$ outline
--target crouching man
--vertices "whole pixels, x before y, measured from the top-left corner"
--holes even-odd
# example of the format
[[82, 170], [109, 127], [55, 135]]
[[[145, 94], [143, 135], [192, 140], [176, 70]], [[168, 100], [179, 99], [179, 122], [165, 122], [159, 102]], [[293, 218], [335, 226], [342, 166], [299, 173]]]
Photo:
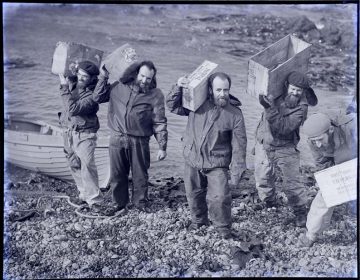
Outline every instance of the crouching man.
[[[315, 161], [317, 171], [322, 170], [340, 163], [356, 158], [357, 154], [357, 134], [356, 115], [352, 114], [340, 116], [335, 120], [330, 119], [327, 115], [320, 113], [310, 116], [304, 124], [303, 131], [308, 137], [308, 143]], [[301, 247], [311, 247], [319, 234], [329, 226], [334, 208], [334, 207], [327, 208], [321, 192], [319, 190], [312, 203], [307, 217], [306, 226], [307, 230], [306, 234], [300, 235], [298, 245]]]
[[231, 162], [231, 183], [237, 185], [240, 180], [242, 174], [246, 169], [246, 151], [247, 139], [243, 115], [239, 107], [241, 104], [239, 100], [230, 95], [231, 79], [226, 73], [218, 72], [211, 75], [208, 79], [208, 99], [194, 112], [182, 107], [182, 98], [183, 88], [188, 87], [189, 81], [184, 77], [180, 78], [166, 98], [166, 104], [171, 112], [180, 115], [189, 116], [185, 133], [183, 154], [185, 161], [185, 172], [184, 177], [186, 193], [191, 213], [192, 222], [189, 229], [196, 229], [209, 224], [208, 211], [210, 218], [221, 238], [230, 238], [232, 221], [231, 216], [231, 195], [228, 180], [228, 172]]

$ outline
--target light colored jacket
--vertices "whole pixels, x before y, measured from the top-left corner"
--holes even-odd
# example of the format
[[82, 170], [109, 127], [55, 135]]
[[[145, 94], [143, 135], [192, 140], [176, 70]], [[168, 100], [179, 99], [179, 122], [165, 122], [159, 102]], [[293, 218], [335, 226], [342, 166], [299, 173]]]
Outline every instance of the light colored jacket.
[[317, 170], [322, 170], [331, 166], [356, 158], [358, 149], [356, 114], [350, 114], [348, 115], [339, 115], [332, 118], [331, 123], [334, 128], [333, 135], [329, 138], [330, 144], [327, 148], [322, 147], [318, 148], [311, 140], [307, 140], [314, 159], [316, 166]]

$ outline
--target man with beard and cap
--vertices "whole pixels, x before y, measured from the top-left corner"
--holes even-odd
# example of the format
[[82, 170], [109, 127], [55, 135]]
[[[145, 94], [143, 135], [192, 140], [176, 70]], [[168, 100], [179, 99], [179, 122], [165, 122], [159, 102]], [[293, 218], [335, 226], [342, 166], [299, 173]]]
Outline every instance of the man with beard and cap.
[[[352, 159], [357, 158], [357, 132], [356, 113], [351, 113], [346, 115], [342, 114], [332, 118], [325, 114], [321, 113], [317, 113], [309, 117], [305, 122], [303, 126], [303, 132], [308, 138], [308, 144], [312, 153], [316, 166], [316, 172]], [[335, 206], [333, 207], [327, 207], [320, 189], [312, 202], [308, 215], [306, 223], [307, 233], [299, 236], [298, 246], [303, 247], [311, 247], [316, 240], [319, 234], [329, 226]]]
[[167, 139], [168, 135], [167, 130], [167, 120], [165, 116], [165, 110], [164, 97], [160, 89], [157, 88], [156, 77], [157, 71], [152, 61], [143, 61], [132, 64], [125, 72], [122, 78], [110, 85], [108, 81], [109, 74], [104, 66], [100, 70], [99, 80], [93, 94], [94, 100], [99, 103], [109, 102], [108, 113], [108, 125], [110, 129], [110, 142], [109, 146], [110, 160], [110, 186], [112, 193], [115, 210], [119, 210], [125, 207], [129, 201], [129, 175], [130, 169], [132, 174], [132, 202], [136, 208], [142, 211], [149, 212], [148, 191], [148, 170], [150, 166], [150, 152], [149, 141], [151, 136], [154, 135], [159, 145], [159, 150], [157, 154], [157, 160], [162, 160], [166, 158]]
[[246, 151], [247, 139], [244, 120], [240, 106], [240, 101], [230, 94], [231, 80], [227, 74], [218, 72], [211, 75], [208, 79], [208, 99], [194, 112], [182, 107], [182, 98], [183, 88], [187, 88], [189, 82], [185, 77], [181, 77], [166, 98], [166, 104], [171, 112], [179, 115], [188, 116], [188, 121], [183, 141], [184, 145], [183, 154], [185, 161], [184, 177], [186, 194], [190, 209], [192, 222], [189, 227], [190, 230], [197, 229], [203, 226], [209, 225], [209, 215], [219, 235], [223, 238], [228, 238], [232, 237], [231, 228], [232, 223], [231, 212], [231, 197], [230, 186], [228, 182], [229, 166], [231, 170], [231, 184], [237, 186], [243, 173], [246, 169]]
[[276, 206], [275, 184], [276, 178], [275, 170], [277, 166], [280, 169], [282, 178], [283, 190], [287, 197], [288, 203], [293, 209], [295, 215], [295, 219], [287, 219], [285, 223], [293, 222], [297, 227], [305, 226], [306, 218], [307, 193], [305, 188], [300, 179], [300, 153], [297, 149], [297, 145], [300, 139], [299, 129], [307, 117], [308, 105], [315, 106], [317, 103], [317, 98], [314, 92], [310, 86], [307, 77], [302, 73], [294, 71], [290, 73], [286, 79], [284, 93], [277, 98], [273, 99], [270, 92], [268, 97], [259, 94], [259, 100], [264, 109], [255, 133], [255, 174], [256, 187], [259, 197], [262, 202], [254, 206], [256, 211], [265, 207], [270, 208]]
[[59, 74], [60, 82], [60, 92], [63, 103], [64, 111], [59, 114], [61, 127], [64, 129], [64, 150], [69, 163], [71, 172], [79, 192], [79, 198], [71, 197], [71, 202], [77, 205], [84, 205], [88, 204], [93, 209], [98, 211], [102, 200], [100, 189], [98, 185], [98, 174], [94, 155], [97, 138], [97, 132], [99, 128], [99, 123], [97, 113], [99, 106], [92, 98], [92, 94], [96, 84], [99, 71], [98, 67], [93, 63], [89, 61], [83, 61], [78, 64], [76, 76], [72, 77], [66, 77], [62, 74]]

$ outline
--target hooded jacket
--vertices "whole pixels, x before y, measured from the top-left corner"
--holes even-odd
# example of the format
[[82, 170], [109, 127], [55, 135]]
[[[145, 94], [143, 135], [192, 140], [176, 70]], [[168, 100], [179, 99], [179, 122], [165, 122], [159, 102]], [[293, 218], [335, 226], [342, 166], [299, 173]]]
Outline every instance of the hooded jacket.
[[283, 94], [274, 101], [274, 105], [264, 110], [255, 133], [255, 137], [258, 142], [263, 144], [265, 148], [288, 147], [296, 147], [300, 139], [299, 131], [300, 127], [306, 119], [308, 110], [308, 105], [305, 95], [301, 98], [297, 106], [293, 108], [289, 108], [286, 106], [285, 99], [286, 94]]
[[230, 95], [230, 102], [224, 107], [217, 106], [208, 99], [194, 112], [187, 109], [182, 106], [182, 88], [175, 85], [166, 98], [166, 104], [171, 112], [179, 115], [188, 116], [188, 120], [185, 135], [182, 140], [184, 145], [183, 148], [183, 155], [186, 163], [195, 168], [201, 169], [224, 168], [229, 168], [231, 162], [231, 172], [235, 175], [246, 169], [246, 151], [247, 139], [244, 120], [240, 107], [241, 103], [238, 99]]
[[108, 125], [113, 134], [125, 134], [133, 136], [148, 137], [154, 135], [158, 143], [161, 150], [166, 150], [168, 137], [167, 130], [167, 120], [165, 116], [164, 97], [160, 89], [156, 88], [152, 89], [147, 92], [140, 92], [138, 86], [132, 85], [126, 85], [118, 81], [115, 82], [111, 85], [107, 83], [108, 78], [101, 75], [94, 91], [93, 96], [94, 100], [99, 103], [109, 102], [108, 115]]
[[99, 122], [97, 115], [97, 111], [99, 110], [99, 105], [94, 101], [92, 96], [95, 84], [90, 85], [84, 89], [80, 90], [76, 87], [76, 83], [68, 85], [60, 85], [60, 92], [64, 106], [64, 110], [60, 115], [60, 123], [63, 128], [67, 128], [72, 129], [78, 132], [83, 132], [96, 133], [100, 127]]
[[331, 166], [356, 158], [357, 154], [357, 133], [356, 114], [350, 114], [348, 115], [339, 115], [335, 117], [331, 120], [331, 124], [334, 128], [334, 131], [332, 135], [329, 139], [329, 146], [325, 148], [321, 147], [319, 148], [310, 140], [307, 141], [316, 164], [316, 170], [322, 170]]

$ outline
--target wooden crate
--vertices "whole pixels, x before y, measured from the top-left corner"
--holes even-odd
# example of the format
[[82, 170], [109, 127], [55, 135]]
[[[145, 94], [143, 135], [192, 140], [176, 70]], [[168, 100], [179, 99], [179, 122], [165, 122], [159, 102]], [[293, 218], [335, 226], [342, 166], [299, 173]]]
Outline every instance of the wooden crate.
[[51, 72], [54, 74], [63, 74], [66, 76], [75, 75], [73, 69], [75, 65], [82, 61], [88, 60], [92, 62], [97, 66], [100, 67], [101, 60], [103, 55], [103, 51], [80, 44], [72, 42], [63, 42], [59, 41], [56, 45], [52, 61], [52, 65]]
[[250, 58], [248, 65], [247, 94], [258, 98], [258, 94], [266, 95], [270, 95], [275, 98], [282, 94], [284, 90], [284, 84], [289, 73], [293, 71], [298, 71], [303, 73], [307, 73], [310, 54], [310, 50], [311, 44], [303, 41], [292, 35], [288, 35]]
[[103, 63], [108, 71], [109, 71], [109, 82], [112, 83], [115, 81], [119, 80], [123, 75], [126, 69], [132, 64], [138, 61], [138, 56], [135, 50], [131, 45], [127, 43], [121, 46], [114, 51], [110, 54], [104, 59]]
[[196, 111], [204, 102], [207, 99], [208, 91], [207, 81], [209, 76], [214, 72], [218, 65], [212, 62], [206, 60], [198, 67], [187, 77], [189, 80], [189, 88], [183, 89], [183, 93], [182, 102], [184, 107], [192, 111]]
[[357, 165], [357, 157], [355, 159], [348, 161], [342, 163], [334, 166], [315, 173], [314, 175], [317, 182], [321, 191], [327, 207], [331, 207], [337, 205], [353, 200], [357, 199], [357, 174], [358, 170]]

